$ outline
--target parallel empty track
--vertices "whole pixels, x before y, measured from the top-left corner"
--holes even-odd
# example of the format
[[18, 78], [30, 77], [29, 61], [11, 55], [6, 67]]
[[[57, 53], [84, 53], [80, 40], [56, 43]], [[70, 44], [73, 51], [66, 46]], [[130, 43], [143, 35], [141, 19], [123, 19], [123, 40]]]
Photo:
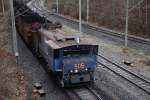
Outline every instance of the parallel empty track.
[[98, 55], [98, 64], [101, 66], [98, 66], [98, 67], [102, 66], [107, 69], [119, 76], [131, 83], [139, 88], [149, 95], [150, 95], [150, 80], [147, 80], [142, 77], [138, 75], [133, 72], [130, 71], [117, 64], [113, 62], [101, 55]]

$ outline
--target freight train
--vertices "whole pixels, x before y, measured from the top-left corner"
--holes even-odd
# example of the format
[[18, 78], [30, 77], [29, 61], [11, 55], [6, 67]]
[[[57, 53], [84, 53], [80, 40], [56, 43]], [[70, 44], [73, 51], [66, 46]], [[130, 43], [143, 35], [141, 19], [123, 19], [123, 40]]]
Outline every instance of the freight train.
[[48, 70], [50, 70], [55, 74], [59, 81], [62, 87], [65, 87], [77, 85], [90, 83], [94, 81], [94, 73], [97, 62], [98, 45], [95, 45], [81, 42], [79, 37], [76, 33], [66, 32], [62, 30], [62, 25], [59, 23], [53, 23], [48, 21], [34, 13], [27, 13], [29, 14], [24, 14], [17, 17], [16, 20], [16, 24], [18, 32], [25, 41], [28, 46], [35, 50], [39, 52], [48, 64]]

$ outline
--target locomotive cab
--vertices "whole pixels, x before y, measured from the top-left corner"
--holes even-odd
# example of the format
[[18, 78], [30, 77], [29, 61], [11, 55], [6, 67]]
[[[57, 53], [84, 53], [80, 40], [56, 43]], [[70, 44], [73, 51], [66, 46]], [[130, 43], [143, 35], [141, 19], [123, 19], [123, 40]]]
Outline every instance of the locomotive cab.
[[97, 45], [71, 45], [73, 46], [69, 46], [65, 47], [55, 50], [54, 51], [53, 61], [49, 62], [54, 66], [52, 70], [54, 70], [56, 71], [60, 81], [62, 85], [63, 86], [67, 87], [68, 86], [74, 85], [87, 83], [89, 82], [93, 82], [93, 76], [96, 64], [97, 57], [98, 47]]
[[95, 62], [97, 58], [96, 57], [98, 49], [98, 47], [97, 46], [87, 45], [76, 45], [74, 46], [69, 47], [65, 48], [64, 47], [63, 54], [63, 60], [62, 60], [64, 72], [63, 75], [64, 79], [63, 77], [65, 83], [67, 84], [71, 84], [86, 83], [92, 81], [93, 81], [93, 74], [95, 69], [96, 63], [97, 62]]

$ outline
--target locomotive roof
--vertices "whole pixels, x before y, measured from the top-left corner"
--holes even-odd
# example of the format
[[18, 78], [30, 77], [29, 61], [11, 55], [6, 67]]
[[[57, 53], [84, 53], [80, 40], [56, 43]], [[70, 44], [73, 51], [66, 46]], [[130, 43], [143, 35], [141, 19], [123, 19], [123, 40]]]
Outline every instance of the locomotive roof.
[[66, 32], [60, 29], [52, 30], [50, 30], [40, 29], [40, 33], [44, 35], [47, 39], [47, 44], [51, 46], [51, 47], [55, 49], [69, 46], [74, 45], [85, 44], [87, 43], [85, 43], [82, 41], [81, 40], [78, 44], [79, 34], [78, 32]]

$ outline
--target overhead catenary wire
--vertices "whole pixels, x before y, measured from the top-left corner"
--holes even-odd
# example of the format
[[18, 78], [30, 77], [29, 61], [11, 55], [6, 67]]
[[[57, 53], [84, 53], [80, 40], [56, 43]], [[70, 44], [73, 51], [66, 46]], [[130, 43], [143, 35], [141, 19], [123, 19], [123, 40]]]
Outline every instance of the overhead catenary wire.
[[16, 10], [18, 11], [15, 11], [15, 14], [19, 14], [21, 11], [26, 10], [24, 7], [22, 7]]
[[16, 17], [20, 16], [29, 11], [29, 9], [26, 9], [25, 11], [14, 16]]
[[129, 12], [130, 12], [137, 7], [139, 7], [141, 3], [142, 3], [146, 0], [140, 0], [138, 3], [133, 6], [134, 7], [129, 8]]
[[[24, 11], [20, 13], [21, 12], [19, 11], [23, 9], [21, 7], [19, 10], [18, 8], [18, 13], [20, 14], [15, 15], [15, 17], [16, 17], [20, 16], [29, 11], [31, 10], [29, 9], [24, 9]], [[32, 2], [32, 4], [36, 2], [36, 0], [33, 1], [35, 2]], [[24, 3], [25, 6], [27, 3]]]

